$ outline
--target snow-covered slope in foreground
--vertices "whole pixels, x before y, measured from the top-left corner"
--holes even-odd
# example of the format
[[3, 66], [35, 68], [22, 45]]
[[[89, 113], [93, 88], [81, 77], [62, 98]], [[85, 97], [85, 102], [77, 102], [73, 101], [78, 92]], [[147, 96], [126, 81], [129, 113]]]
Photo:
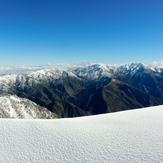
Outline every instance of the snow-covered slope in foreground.
[[157, 162], [163, 162], [163, 106], [159, 106], [155, 107], [141, 109], [101, 115], [68, 119], [42, 120], [24, 120], [0, 119], [0, 163], [11, 163], [33, 162], [37, 163], [66, 162], [90, 162], [94, 163], [105, 162], [118, 162], [116, 163], [125, 162], [146, 162], [150, 163]]

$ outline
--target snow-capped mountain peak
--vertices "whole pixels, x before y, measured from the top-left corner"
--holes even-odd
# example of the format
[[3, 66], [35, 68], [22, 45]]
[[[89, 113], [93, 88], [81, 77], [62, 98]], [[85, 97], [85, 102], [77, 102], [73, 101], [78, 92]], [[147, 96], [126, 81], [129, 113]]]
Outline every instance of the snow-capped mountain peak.
[[4, 94], [4, 93], [8, 93], [12, 94], [13, 88], [13, 87], [18, 86], [22, 88], [26, 86], [35, 86], [43, 82], [48, 84], [53, 83], [56, 79], [58, 83], [62, 83], [64, 78], [72, 77], [77, 79], [79, 80], [84, 79], [88, 81], [90, 80], [94, 81], [93, 80], [97, 81], [102, 79], [103, 78], [107, 77], [108, 78], [115, 78], [119, 75], [129, 75], [133, 76], [134, 74], [146, 72], [158, 73], [163, 74], [163, 70], [160, 65], [158, 69], [155, 63], [155, 67], [153, 66], [148, 66], [141, 63], [130, 63], [128, 64], [119, 65], [101, 64], [91, 64], [86, 66], [82, 66], [76, 67], [78, 66], [72, 66], [72, 68], [69, 64], [67, 67], [61, 65], [57, 67], [58, 66], [54, 66], [43, 68], [39, 67], [39, 70], [31, 72], [27, 74], [18, 74], [4, 75], [0, 76], [0, 92]]
[[119, 72], [126, 74], [130, 74], [129, 73], [133, 75], [134, 74], [141, 70], [143, 70], [147, 67], [143, 64], [141, 63], [129, 63], [131, 64], [126, 64], [121, 66], [117, 69], [119, 69]]

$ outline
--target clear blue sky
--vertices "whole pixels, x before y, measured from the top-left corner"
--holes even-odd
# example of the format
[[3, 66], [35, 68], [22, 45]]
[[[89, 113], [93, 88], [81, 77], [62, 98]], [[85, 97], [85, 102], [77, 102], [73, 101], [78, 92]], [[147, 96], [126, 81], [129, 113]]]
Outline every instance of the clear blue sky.
[[51, 63], [71, 63], [88, 62], [107, 63], [111, 64], [116, 63], [137, 62], [150, 63], [153, 61], [163, 61], [163, 0], [0, 0], [0, 66], [29, 65], [37, 65]]

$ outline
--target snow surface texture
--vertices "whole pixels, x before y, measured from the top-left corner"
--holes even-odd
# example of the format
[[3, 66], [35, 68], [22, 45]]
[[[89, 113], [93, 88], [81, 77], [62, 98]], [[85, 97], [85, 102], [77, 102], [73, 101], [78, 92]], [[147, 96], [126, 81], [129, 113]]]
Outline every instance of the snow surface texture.
[[0, 119], [0, 163], [20, 163], [24, 162], [37, 163], [50, 163], [54, 162], [63, 163], [78, 162], [91, 163], [118, 163], [122, 162], [129, 163], [129, 162], [136, 163], [162, 163], [163, 161], [163, 106], [154, 107], [113, 113], [93, 116], [91, 116], [76, 118], [48, 120], [16, 120]]
[[53, 118], [57, 118], [56, 114], [50, 112], [50, 111], [43, 107], [39, 106], [35, 103], [27, 99], [18, 97], [14, 95], [6, 96], [0, 97], [0, 118], [20, 118], [27, 119], [44, 118], [50, 119]]

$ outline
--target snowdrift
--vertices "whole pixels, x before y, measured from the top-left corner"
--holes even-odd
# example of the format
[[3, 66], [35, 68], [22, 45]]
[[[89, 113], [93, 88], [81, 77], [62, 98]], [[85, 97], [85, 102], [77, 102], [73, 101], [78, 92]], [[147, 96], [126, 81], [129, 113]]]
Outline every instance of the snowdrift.
[[104, 162], [146, 162], [163, 162], [163, 106], [154, 107], [107, 114], [77, 118], [46, 120], [24, 120], [0, 119], [0, 163], [14, 163], [31, 162], [35, 163], [70, 162], [91, 162], [95, 163]]

